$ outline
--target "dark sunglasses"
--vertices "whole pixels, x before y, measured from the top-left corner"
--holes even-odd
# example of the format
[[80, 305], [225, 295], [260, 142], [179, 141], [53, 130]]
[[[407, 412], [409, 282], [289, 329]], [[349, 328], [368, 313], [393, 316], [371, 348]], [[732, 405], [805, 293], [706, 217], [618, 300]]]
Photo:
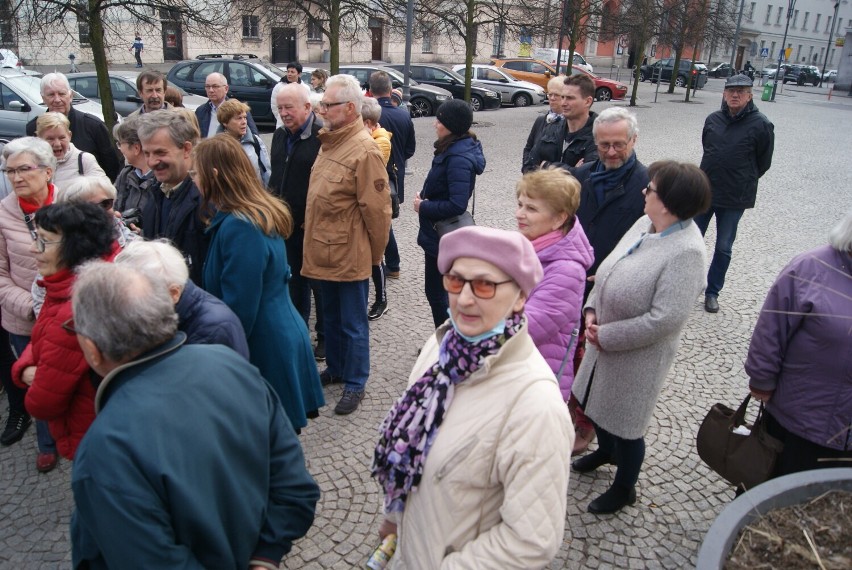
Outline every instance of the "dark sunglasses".
[[443, 277], [443, 285], [447, 293], [460, 294], [465, 284], [470, 284], [471, 290], [474, 296], [481, 299], [489, 299], [493, 298], [499, 285], [512, 282], [512, 280], [497, 282], [481, 279], [464, 279], [456, 275], [446, 274]]

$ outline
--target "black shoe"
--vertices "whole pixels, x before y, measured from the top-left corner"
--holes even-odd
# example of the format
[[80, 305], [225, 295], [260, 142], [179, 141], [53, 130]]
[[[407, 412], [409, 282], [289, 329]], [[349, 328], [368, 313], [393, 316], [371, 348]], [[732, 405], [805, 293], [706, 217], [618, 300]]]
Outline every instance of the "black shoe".
[[610, 456], [601, 450], [599, 449], [592, 453], [576, 460], [572, 462], [572, 470], [578, 473], [589, 473], [604, 465], [612, 464], [612, 460]]
[[617, 512], [627, 505], [633, 505], [636, 501], [636, 492], [634, 486], [628, 489], [620, 486], [612, 485], [606, 492], [595, 499], [588, 506], [588, 512], [595, 514], [611, 514]]
[[5, 428], [0, 439], [0, 443], [4, 446], [9, 446], [21, 440], [24, 434], [32, 422], [31, 417], [24, 412], [10, 410]]
[[364, 391], [362, 390], [358, 391], [345, 389], [343, 395], [334, 409], [335, 414], [340, 415], [346, 415], [350, 414], [356, 410], [364, 396]]
[[340, 384], [344, 382], [342, 377], [338, 376], [332, 376], [328, 369], [324, 369], [320, 374], [321, 386], [328, 386], [334, 384]]
[[368, 319], [372, 321], [378, 319], [384, 315], [388, 310], [388, 306], [387, 301], [376, 301], [371, 307], [368, 313]]
[[316, 346], [314, 348], [314, 352], [315, 360], [322, 362], [326, 360], [326, 355], [324, 339], [322, 338], [318, 338]]
[[716, 296], [706, 295], [705, 297], [704, 306], [706, 312], [711, 313], [717, 313], [719, 310], [719, 306], [718, 301]]

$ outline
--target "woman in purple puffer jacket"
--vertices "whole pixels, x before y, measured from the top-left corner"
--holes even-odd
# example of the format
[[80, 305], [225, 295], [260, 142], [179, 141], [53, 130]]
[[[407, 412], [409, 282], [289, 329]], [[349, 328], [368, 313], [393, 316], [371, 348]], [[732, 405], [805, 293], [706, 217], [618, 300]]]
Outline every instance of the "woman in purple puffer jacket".
[[544, 169], [526, 174], [518, 183], [516, 192], [518, 204], [515, 216], [521, 233], [531, 241], [544, 270], [544, 276], [530, 294], [525, 308], [531, 337], [557, 377], [564, 400], [568, 403], [574, 378], [573, 357], [576, 347], [576, 339], [572, 342], [572, 332], [579, 327], [587, 269], [592, 265], [594, 258], [593, 250], [575, 213], [579, 205], [580, 195], [580, 183], [563, 169]]
[[813, 469], [848, 466], [852, 455], [852, 313], [852, 210], [829, 234], [829, 244], [798, 255], [781, 272], [769, 291], [753, 333], [745, 366], [753, 396], [766, 403], [767, 432], [783, 441], [784, 447], [776, 465], [775, 476]]

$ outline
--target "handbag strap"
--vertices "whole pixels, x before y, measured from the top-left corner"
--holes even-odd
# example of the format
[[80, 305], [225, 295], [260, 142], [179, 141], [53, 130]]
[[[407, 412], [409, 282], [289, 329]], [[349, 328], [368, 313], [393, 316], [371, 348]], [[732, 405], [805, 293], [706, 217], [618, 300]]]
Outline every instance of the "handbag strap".
[[746, 411], [752, 395], [748, 393], [742, 403], [736, 411], [731, 418], [731, 429], [744, 424]]
[[472, 204], [471, 215], [474, 216], [475, 216], [475, 185], [474, 188], [472, 191]]
[[575, 328], [572, 332], [567, 348], [556, 377], [558, 382], [561, 378], [563, 373], [570, 354], [572, 348], [578, 337], [579, 333], [579, 329]]

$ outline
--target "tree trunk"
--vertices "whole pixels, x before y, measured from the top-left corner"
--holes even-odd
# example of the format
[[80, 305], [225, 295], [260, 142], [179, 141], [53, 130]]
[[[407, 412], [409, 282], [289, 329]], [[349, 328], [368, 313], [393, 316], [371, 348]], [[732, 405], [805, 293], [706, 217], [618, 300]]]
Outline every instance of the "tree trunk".
[[[475, 43], [476, 40], [474, 32], [474, 20], [476, 13], [476, 0], [467, 0], [466, 20], [465, 31], [465, 64], [468, 69], [471, 66], [473, 59], [476, 46]], [[469, 104], [471, 100], [471, 84], [470, 77], [466, 75], [464, 98]]]
[[[629, 106], [633, 107], [637, 106], [638, 94], [638, 86], [640, 82], [641, 74], [641, 63], [644, 58], [637, 57], [636, 60], [638, 60], [633, 69], [633, 83]], [[645, 43], [644, 31], [637, 40], [636, 44], [643, 55], [644, 55]]]
[[331, 75], [335, 75], [339, 73], [340, 57], [340, 50], [339, 46], [340, 42], [340, 6], [341, 0], [331, 0], [331, 9], [329, 13], [329, 33], [330, 51], [329, 70]]
[[695, 62], [699, 45], [700, 44], [696, 43], [693, 48], [692, 58], [692, 62], [690, 66], [690, 71], [686, 87], [685, 102], [689, 103], [690, 99], [690, 90], [693, 86], [694, 82], [698, 80], [698, 75], [691, 72], [695, 69]]
[[97, 8], [98, 0], [88, 0], [88, 13], [80, 19], [89, 19], [89, 39], [96, 70], [102, 109], [105, 123], [110, 136], [110, 140], [114, 142], [113, 135], [113, 128], [116, 121], [116, 117], [113, 96], [111, 90], [108, 72], [108, 63], [106, 55], [104, 37], [104, 28], [101, 10]]
[[682, 58], [682, 50], [683, 52], [682, 40], [679, 45], [675, 46], [675, 59], [673, 63], [673, 67], [669, 85], [667, 92], [668, 94], [674, 93], [675, 85], [676, 80], [679, 73], [680, 69], [679, 65]]

